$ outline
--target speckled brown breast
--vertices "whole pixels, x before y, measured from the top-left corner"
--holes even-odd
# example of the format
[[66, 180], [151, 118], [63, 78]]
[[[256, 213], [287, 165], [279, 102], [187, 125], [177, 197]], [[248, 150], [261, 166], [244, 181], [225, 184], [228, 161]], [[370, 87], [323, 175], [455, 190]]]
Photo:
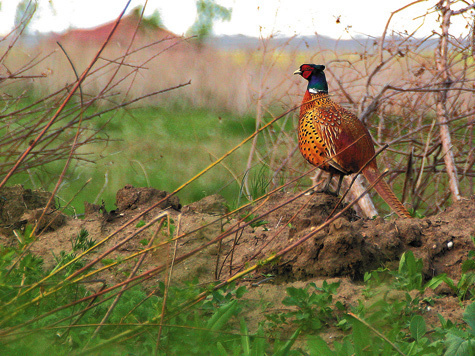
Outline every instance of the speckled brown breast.
[[321, 169], [328, 170], [330, 166], [324, 161], [332, 155], [329, 154], [330, 148], [326, 143], [326, 140], [323, 139], [323, 131], [321, 128], [317, 128], [314, 122], [315, 118], [310, 115], [306, 115], [300, 119], [298, 131], [299, 148], [305, 159], [310, 163], [316, 166], [320, 166]]

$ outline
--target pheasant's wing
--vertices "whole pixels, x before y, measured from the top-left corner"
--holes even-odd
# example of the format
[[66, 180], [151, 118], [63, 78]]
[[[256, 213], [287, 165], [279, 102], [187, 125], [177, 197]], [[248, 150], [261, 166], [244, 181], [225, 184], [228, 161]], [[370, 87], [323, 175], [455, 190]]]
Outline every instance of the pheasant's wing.
[[[335, 127], [333, 131], [333, 136], [332, 155], [336, 164], [340, 166], [345, 171], [351, 173], [357, 172], [359, 168], [365, 165], [367, 161], [372, 159], [374, 155], [374, 145], [371, 137], [366, 127], [353, 113], [334, 103], [335, 104], [328, 109], [334, 119]], [[331, 123], [329, 126], [332, 127]]]
[[313, 126], [317, 132], [315, 136], [319, 137], [318, 143], [322, 152], [327, 165], [332, 167], [343, 174], [349, 174], [350, 172], [345, 166], [339, 154], [340, 152], [340, 146], [339, 142], [341, 138], [342, 131], [341, 130], [341, 122], [338, 110], [333, 106], [327, 106], [323, 108], [318, 108], [312, 118], [313, 122]]

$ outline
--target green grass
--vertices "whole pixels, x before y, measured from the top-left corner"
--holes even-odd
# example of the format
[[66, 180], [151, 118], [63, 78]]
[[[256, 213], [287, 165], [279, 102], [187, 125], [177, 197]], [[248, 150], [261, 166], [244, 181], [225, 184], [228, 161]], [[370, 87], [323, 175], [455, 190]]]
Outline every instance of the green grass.
[[[42, 287], [24, 291], [24, 287], [37, 282], [52, 272], [43, 268], [42, 260], [30, 254], [23, 255], [20, 263], [11, 269], [11, 263], [18, 258], [24, 245], [0, 247], [0, 330], [9, 332], [0, 335], [0, 354], [5, 355], [33, 354], [38, 355], [102, 354], [167, 355], [331, 355], [335, 356], [434, 355], [473, 355], [475, 351], [475, 308], [473, 283], [467, 293], [456, 292], [461, 301], [473, 299], [465, 308], [462, 320], [453, 322], [438, 315], [438, 321], [428, 325], [424, 317], [433, 300], [421, 297], [427, 288], [435, 288], [441, 282], [437, 276], [426, 284], [422, 283], [423, 263], [409, 251], [403, 254], [397, 271], [382, 269], [366, 273], [364, 281], [365, 291], [358, 301], [344, 304], [336, 299], [340, 282], [324, 283], [319, 288], [312, 282], [302, 288], [288, 287], [282, 297], [283, 310], [264, 310], [263, 318], [251, 330], [249, 314], [261, 301], [243, 298], [248, 291], [246, 287], [232, 284], [219, 290], [209, 289], [207, 297], [186, 308], [182, 307], [207, 288], [194, 280], [180, 285], [173, 284], [168, 288], [160, 280], [153, 294], [138, 285], [125, 292], [97, 336], [93, 338], [93, 333], [112, 303], [115, 292], [110, 292], [101, 297], [69, 305], [94, 293], [81, 283], [64, 285], [52, 294], [42, 296]], [[63, 251], [62, 256], [72, 256], [86, 249], [92, 241], [85, 230], [71, 240], [71, 251]], [[83, 265], [79, 263], [51, 278], [45, 288], [57, 285]], [[473, 262], [475, 257], [472, 253], [468, 259], [470, 266], [462, 276], [473, 276]], [[161, 322], [165, 290], [168, 294], [165, 310], [167, 318]], [[329, 329], [335, 337], [329, 343], [322, 337]], [[388, 298], [388, 290], [398, 291], [400, 298]], [[57, 270], [65, 261], [59, 261], [51, 270]], [[39, 302], [27, 304], [35, 297]], [[94, 303], [92, 310], [84, 309]], [[162, 327], [157, 345], [160, 323]], [[18, 330], [8, 329], [21, 325]], [[17, 299], [20, 290], [25, 292]]]
[[[103, 199], [108, 210], [115, 208], [115, 193], [128, 184], [138, 187], [150, 187], [171, 192], [191, 178], [240, 142], [254, 131], [255, 120], [252, 116], [238, 117], [230, 113], [219, 113], [207, 110], [197, 110], [180, 107], [169, 108], [145, 107], [123, 109], [102, 116], [86, 123], [98, 129], [107, 123], [100, 136], [109, 138], [108, 144], [102, 143], [87, 145], [80, 149], [80, 153], [92, 153], [93, 162], [76, 161], [71, 166], [58, 194], [63, 203], [67, 201], [91, 178], [91, 183], [73, 200], [72, 205], [77, 213], [82, 213], [84, 201], [101, 203]], [[231, 205], [239, 196], [240, 182], [235, 180], [229, 170], [236, 176], [243, 175], [250, 145], [246, 145], [222, 163], [227, 166], [219, 165], [183, 190], [178, 195], [183, 205], [215, 193], [221, 193]], [[29, 188], [41, 188], [47, 190], [52, 190], [63, 167], [65, 161], [57, 161], [30, 172], [15, 175], [8, 184], [20, 183]]]

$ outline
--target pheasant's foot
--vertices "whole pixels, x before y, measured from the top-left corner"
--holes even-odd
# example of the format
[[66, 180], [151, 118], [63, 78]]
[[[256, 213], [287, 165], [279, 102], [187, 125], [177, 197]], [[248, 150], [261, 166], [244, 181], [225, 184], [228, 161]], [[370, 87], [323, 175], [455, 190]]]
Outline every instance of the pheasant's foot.
[[338, 197], [338, 193], [332, 191], [328, 189], [323, 188], [321, 189], [310, 189], [304, 194], [307, 195], [311, 195], [319, 193], [322, 193], [337, 197]]

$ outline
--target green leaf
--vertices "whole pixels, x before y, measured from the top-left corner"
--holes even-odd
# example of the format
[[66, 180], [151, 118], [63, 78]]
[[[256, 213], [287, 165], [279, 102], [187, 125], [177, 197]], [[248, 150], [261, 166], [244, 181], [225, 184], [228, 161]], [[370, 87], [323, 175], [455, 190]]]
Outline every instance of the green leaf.
[[249, 332], [246, 324], [243, 318], [241, 318], [240, 321], [241, 340], [241, 344], [244, 356], [249, 356], [250, 354], [250, 343]]
[[142, 227], [146, 225], [146, 222], [144, 220], [140, 220], [136, 225], [135, 227], [138, 228]]
[[466, 356], [473, 355], [473, 348], [470, 342], [466, 340], [462, 337], [452, 332], [446, 336], [446, 342], [448, 346], [444, 356]]
[[310, 326], [312, 330], [320, 330], [323, 326], [322, 322], [318, 319], [316, 318], [312, 318], [308, 317], [307, 319], [310, 323]]
[[439, 321], [440, 322], [443, 329], [445, 329], [447, 326], [447, 322], [445, 318], [440, 314], [437, 314]]
[[399, 274], [404, 274], [409, 273], [410, 269], [414, 267], [415, 263], [415, 259], [413, 254], [412, 251], [407, 251], [402, 254], [402, 255], [400, 259], [399, 266], [398, 270]]
[[363, 356], [367, 355], [366, 350], [370, 344], [369, 345], [368, 331], [367, 327], [363, 325], [360, 321], [354, 318], [349, 318], [352, 325], [352, 330], [353, 330], [352, 334], [355, 351], [355, 355], [359, 356]]
[[465, 297], [470, 289], [474, 288], [475, 282], [475, 274], [470, 272], [471, 273], [463, 273], [458, 283], [457, 284], [458, 291], [458, 295], [461, 300], [466, 298]]
[[470, 260], [465, 260], [462, 264], [462, 272], [465, 273], [469, 271], [471, 271], [475, 270], [475, 260], [469, 259]]
[[207, 329], [215, 331], [220, 330], [223, 326], [232, 316], [236, 310], [238, 305], [236, 300], [234, 300], [218, 309], [214, 315], [210, 318], [207, 324]]
[[262, 324], [258, 326], [258, 328], [256, 336], [257, 336], [252, 343], [251, 356], [260, 356], [265, 354], [266, 342], [266, 340], [264, 330]]
[[406, 290], [421, 289], [422, 285], [422, 274], [423, 264], [422, 259], [415, 259], [414, 255], [411, 250], [404, 252], [401, 257], [398, 271], [399, 277], [401, 281], [401, 287]]
[[228, 354], [224, 347], [221, 343], [222, 342], [217, 342], [217, 348], [220, 356], [228, 356]]
[[297, 300], [304, 299], [306, 298], [304, 297], [308, 296], [307, 292], [304, 289], [292, 287], [288, 287], [287, 289], [286, 287], [286, 291], [289, 296], [289, 299]]
[[471, 330], [470, 331], [472, 335], [475, 335], [475, 302], [473, 302], [466, 308], [464, 313], [463, 315], [463, 319], [469, 326]]
[[274, 356], [285, 356], [289, 355], [290, 350], [292, 346], [295, 342], [297, 338], [300, 333], [300, 328], [298, 328], [292, 335], [290, 339], [284, 344], [282, 348], [281, 348], [276, 352], [275, 352]]
[[309, 354], [312, 356], [333, 356], [337, 355], [336, 352], [332, 351], [328, 346], [326, 342], [319, 336], [316, 336], [312, 335], [307, 338], [307, 343], [309, 350]]
[[455, 283], [444, 273], [437, 276], [433, 277], [430, 281], [425, 284], [424, 289], [429, 288], [433, 289], [437, 288], [440, 284], [445, 282], [451, 289], [455, 291], [456, 289]]
[[235, 293], [237, 299], [242, 298], [242, 297], [247, 291], [247, 290], [246, 286], [241, 286], [238, 288], [237, 289]]
[[345, 337], [340, 345], [340, 343], [335, 342], [333, 346], [335, 347], [336, 355], [354, 355], [355, 353], [354, 348], [351, 342], [351, 338], [349, 337]]
[[410, 328], [411, 336], [417, 341], [418, 341], [425, 335], [426, 331], [426, 325], [424, 320], [422, 316], [418, 315], [414, 315], [412, 319], [411, 320], [409, 330]]

